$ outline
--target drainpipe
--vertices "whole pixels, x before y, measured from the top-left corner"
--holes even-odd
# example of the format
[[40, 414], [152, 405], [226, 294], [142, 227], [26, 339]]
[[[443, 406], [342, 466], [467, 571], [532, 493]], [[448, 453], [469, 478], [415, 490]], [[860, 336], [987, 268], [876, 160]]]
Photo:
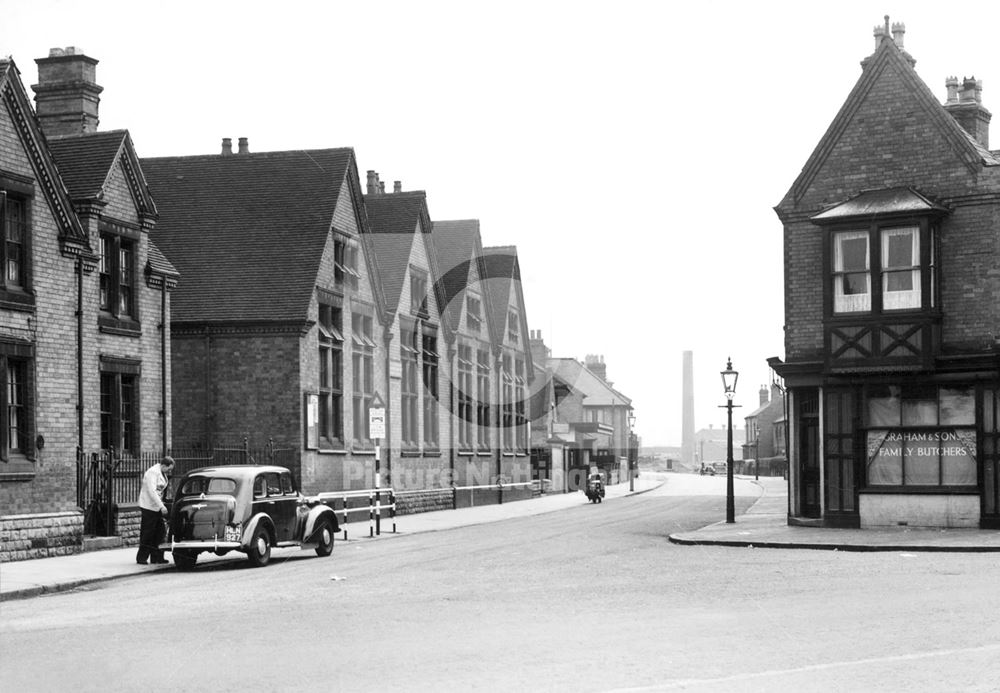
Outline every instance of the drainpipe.
[[205, 358], [204, 379], [204, 441], [211, 449], [214, 445], [213, 437], [210, 424], [211, 414], [211, 327], [206, 325], [204, 329]]
[[385, 415], [386, 433], [382, 456], [385, 460], [386, 480], [386, 485], [392, 487], [391, 464], [391, 394], [390, 345], [393, 335], [385, 325], [383, 325], [383, 330], [385, 350], [385, 396], [384, 400], [385, 406]]
[[498, 503], [503, 504], [503, 495], [502, 486], [500, 481], [502, 473], [503, 439], [503, 398], [502, 347], [497, 356], [496, 364], [496, 388], [498, 405], [496, 415], [496, 429], [497, 433], [496, 450], [496, 463], [498, 490]]
[[167, 284], [166, 277], [161, 277], [161, 321], [160, 325], [161, 335], [160, 355], [161, 359], [161, 421], [162, 453], [165, 457], [168, 453], [167, 436], [167, 366], [166, 347], [167, 331], [166, 327], [167, 313], [166, 309], [167, 297]]
[[84, 388], [83, 365], [83, 330], [84, 326], [83, 313], [83, 277], [84, 273], [83, 258], [79, 257], [76, 264], [77, 276], [77, 308], [76, 312], [77, 322], [77, 380], [78, 392], [77, 413], [78, 435], [78, 449], [82, 455], [84, 447]]

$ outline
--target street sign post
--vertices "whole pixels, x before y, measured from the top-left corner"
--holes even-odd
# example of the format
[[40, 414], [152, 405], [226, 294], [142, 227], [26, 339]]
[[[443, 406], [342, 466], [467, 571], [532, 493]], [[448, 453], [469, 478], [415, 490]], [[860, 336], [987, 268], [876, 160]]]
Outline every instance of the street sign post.
[[368, 408], [369, 420], [369, 438], [375, 441], [375, 531], [376, 535], [380, 534], [380, 513], [381, 457], [380, 440], [386, 436], [386, 406], [376, 391]]

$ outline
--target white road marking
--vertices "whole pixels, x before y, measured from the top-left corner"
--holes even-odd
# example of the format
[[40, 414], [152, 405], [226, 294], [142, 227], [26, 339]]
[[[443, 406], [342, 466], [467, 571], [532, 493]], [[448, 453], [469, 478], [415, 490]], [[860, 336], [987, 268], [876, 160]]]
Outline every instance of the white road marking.
[[810, 672], [883, 663], [901, 662], [974, 653], [986, 653], [1000, 651], [1000, 642], [983, 646], [896, 655], [811, 665], [794, 668], [770, 670], [759, 672], [742, 673], [730, 676], [711, 678], [695, 678], [671, 681], [649, 686], [612, 689], [609, 693], [632, 693], [662, 691], [693, 686], [731, 683]]

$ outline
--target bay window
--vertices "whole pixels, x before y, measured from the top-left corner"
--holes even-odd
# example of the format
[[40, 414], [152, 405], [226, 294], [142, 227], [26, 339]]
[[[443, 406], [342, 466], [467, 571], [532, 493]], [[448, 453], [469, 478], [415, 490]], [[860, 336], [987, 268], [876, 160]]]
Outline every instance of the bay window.
[[936, 280], [934, 229], [926, 222], [897, 225], [873, 224], [869, 228], [834, 231], [832, 235], [831, 263], [832, 295], [832, 311], [833, 315], [866, 313], [874, 315], [903, 311], [926, 310], [935, 307]]

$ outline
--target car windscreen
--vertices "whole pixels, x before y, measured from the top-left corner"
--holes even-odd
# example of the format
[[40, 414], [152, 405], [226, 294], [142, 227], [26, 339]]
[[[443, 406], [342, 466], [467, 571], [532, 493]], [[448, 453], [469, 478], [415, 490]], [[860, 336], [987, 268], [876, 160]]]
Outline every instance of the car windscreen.
[[182, 496], [222, 494], [236, 495], [237, 484], [235, 480], [222, 477], [194, 476], [187, 478], [183, 483], [177, 495]]

